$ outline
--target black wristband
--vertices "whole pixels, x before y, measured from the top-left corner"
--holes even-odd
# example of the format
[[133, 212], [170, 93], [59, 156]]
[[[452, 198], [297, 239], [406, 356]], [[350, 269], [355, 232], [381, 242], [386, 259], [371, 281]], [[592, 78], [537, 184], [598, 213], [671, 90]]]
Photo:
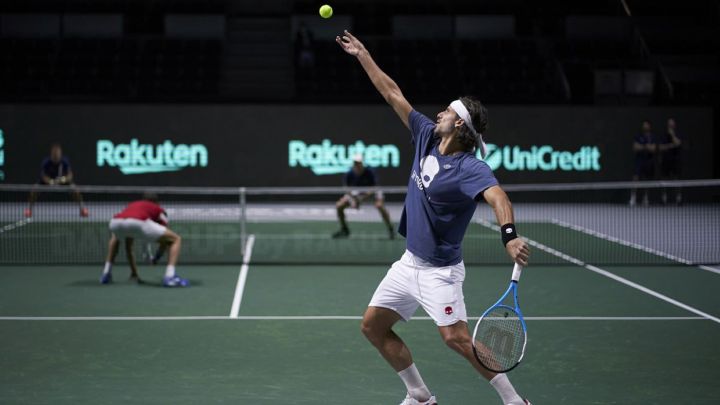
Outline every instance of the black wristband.
[[510, 223], [503, 225], [501, 228], [501, 236], [503, 244], [506, 245], [510, 241], [517, 238], [518, 237], [516, 231], [515, 225], [511, 223]]

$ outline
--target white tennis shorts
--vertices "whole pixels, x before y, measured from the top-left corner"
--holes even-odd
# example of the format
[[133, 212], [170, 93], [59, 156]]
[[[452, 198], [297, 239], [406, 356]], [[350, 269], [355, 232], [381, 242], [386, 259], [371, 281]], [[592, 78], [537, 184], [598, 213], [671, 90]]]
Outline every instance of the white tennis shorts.
[[[355, 191], [351, 192], [352, 193], [347, 193], [341, 197], [341, 201], [350, 205], [351, 208], [357, 208], [358, 202], [356, 198], [361, 194]], [[375, 191], [375, 202], [384, 201], [384, 195], [382, 191]]]
[[465, 276], [465, 269], [463, 261], [453, 266], [437, 267], [419, 258], [406, 250], [401, 259], [395, 262], [377, 288], [368, 306], [387, 308], [397, 312], [406, 322], [410, 319], [420, 305], [438, 326], [448, 326], [461, 321], [467, 322], [467, 317], [462, 286]]
[[113, 218], [109, 224], [109, 230], [119, 238], [133, 238], [154, 241], [160, 238], [166, 232], [166, 227], [155, 222], [150, 219], [142, 220], [131, 218]]

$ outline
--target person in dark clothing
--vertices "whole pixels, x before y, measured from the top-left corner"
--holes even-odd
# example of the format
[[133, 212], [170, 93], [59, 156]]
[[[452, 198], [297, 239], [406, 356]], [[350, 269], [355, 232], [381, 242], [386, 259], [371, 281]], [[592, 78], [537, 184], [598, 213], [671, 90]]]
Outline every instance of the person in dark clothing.
[[[634, 160], [634, 168], [633, 181], [653, 180], [655, 175], [655, 157], [657, 149], [657, 140], [652, 131], [651, 123], [646, 120], [642, 122], [641, 132], [635, 135], [633, 144]], [[632, 188], [629, 206], [635, 206], [637, 202], [637, 190]], [[649, 204], [648, 190], [644, 188], [642, 204], [646, 206]]]
[[[676, 123], [673, 118], [669, 118], [667, 122], [667, 130], [660, 142], [660, 172], [662, 180], [677, 180], [681, 177], [682, 159], [682, 138], [676, 131]], [[680, 188], [675, 188], [675, 203], [679, 205], [682, 203], [682, 196]], [[661, 197], [663, 204], [667, 204], [667, 189], [663, 189]]]
[[[388, 230], [390, 239], [394, 239], [395, 233], [387, 210], [384, 205], [384, 197], [382, 191], [370, 192], [365, 192], [351, 191], [340, 198], [336, 203], [337, 214], [341, 226], [340, 230], [333, 234], [333, 238], [345, 238], [349, 237], [350, 233], [345, 216], [345, 210], [349, 207], [358, 208], [361, 202], [375, 194], [375, 206], [378, 210]], [[353, 167], [345, 174], [344, 185], [347, 187], [370, 187], [378, 185], [375, 173], [369, 168], [364, 166], [362, 154], [354, 155], [353, 162]]]
[[[68, 187], [75, 201], [79, 204], [80, 216], [85, 217], [89, 215], [87, 208], [84, 205], [82, 196], [74, 182], [74, 174], [68, 158], [63, 155], [61, 144], [55, 143], [51, 147], [49, 156], [42, 161], [40, 175], [37, 185], [64, 186]], [[38, 191], [35, 189], [31, 191], [28, 201], [28, 206], [23, 213], [28, 218], [32, 217], [34, 205], [37, 200]]]

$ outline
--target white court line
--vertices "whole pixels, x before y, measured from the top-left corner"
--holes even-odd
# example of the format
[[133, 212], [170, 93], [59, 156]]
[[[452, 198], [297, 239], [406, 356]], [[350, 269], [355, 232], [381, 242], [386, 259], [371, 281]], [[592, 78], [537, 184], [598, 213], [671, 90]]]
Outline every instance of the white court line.
[[[639, 290], [657, 298], [686, 310], [694, 313], [714, 322], [720, 323], [720, 319], [681, 302], [619, 276], [597, 267], [583, 262], [579, 259], [575, 258], [527, 238], [522, 238], [530, 244], [555, 256], [560, 257], [575, 264], [579, 265], [589, 270], [612, 279], [628, 286]], [[500, 227], [481, 218], [477, 223], [500, 232]]]
[[[258, 236], [258, 239], [267, 240], [299, 240], [303, 241], [316, 242], [319, 240], [332, 240], [331, 235], [323, 236], [322, 234], [314, 233], [290, 233], [286, 234], [263, 234]], [[388, 232], [382, 233], [353, 233], [350, 240], [388, 240]], [[482, 235], [467, 235], [464, 239], [496, 239], [495, 235], [480, 234]]]
[[[633, 248], [683, 264], [692, 265], [691, 261], [654, 249], [632, 242], [617, 238], [582, 226], [565, 222], [557, 219], [553, 219], [552, 222], [557, 225], [577, 231], [602, 239], [625, 246]], [[704, 265], [697, 265], [696, 267], [713, 273], [720, 274], [720, 269], [719, 269]]]
[[19, 228], [31, 222], [32, 222], [32, 218], [26, 218], [21, 220], [20, 220], [12, 224], [8, 224], [0, 228], [0, 234], [11, 230]]
[[592, 271], [610, 278], [660, 299], [679, 307], [714, 321], [720, 324], [720, 319], [676, 300], [636, 283], [592, 265], [589, 264], [584, 267]]
[[[73, 316], [58, 316], [54, 317], [32, 316], [0, 316], [0, 321], [181, 321], [212, 320], [245, 320], [249, 321], [299, 320], [351, 320], [356, 321], [361, 320], [363, 316], [238, 316], [234, 317], [230, 316]], [[525, 321], [668, 321], [709, 320], [701, 316], [691, 317], [662, 316], [646, 317], [641, 316], [635, 317], [614, 317], [608, 316], [604, 317], [568, 316], [558, 316], [554, 317], [525, 317]], [[431, 321], [431, 317], [412, 317], [413, 320]], [[468, 320], [476, 320], [480, 317], [469, 317]]]
[[[632, 242], [628, 241], [602, 233], [582, 226], [565, 222], [557, 219], [553, 219], [552, 222], [557, 225], [590, 235], [608, 241], [640, 250], [661, 257], [683, 264], [690, 265], [692, 266], [692, 262], [686, 259], [682, 258], [654, 249]], [[715, 268], [703, 265], [697, 265], [698, 268], [718, 274], [720, 274], [720, 269]]]
[[712, 272], [718, 274], [720, 274], [720, 269], [704, 265], [698, 265], [697, 267], [704, 270]]
[[245, 251], [243, 257], [243, 261], [235, 290], [234, 297], [229, 317], [233, 318], [237, 318], [239, 311], [249, 269], [249, 265], [255, 238], [255, 234], [250, 234], [248, 238]]
[[680, 263], [689, 265], [693, 264], [689, 260], [676, 256], [642, 245], [605, 234], [579, 225], [573, 224], [556, 219], [552, 219], [552, 223], [556, 225], [574, 230], [601, 239], [639, 250], [661, 257]]

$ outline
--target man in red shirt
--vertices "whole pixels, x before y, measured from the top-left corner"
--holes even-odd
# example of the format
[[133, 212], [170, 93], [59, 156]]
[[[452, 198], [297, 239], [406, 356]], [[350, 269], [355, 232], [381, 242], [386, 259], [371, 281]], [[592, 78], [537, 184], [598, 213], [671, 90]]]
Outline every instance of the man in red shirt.
[[133, 250], [133, 242], [135, 238], [152, 241], [156, 241], [160, 246], [161, 251], [169, 249], [168, 263], [162, 285], [168, 287], [185, 287], [189, 286], [188, 280], [181, 278], [174, 273], [181, 246], [181, 237], [167, 227], [167, 216], [164, 210], [158, 204], [158, 197], [153, 193], [145, 193], [142, 200], [132, 202], [122, 211], [114, 216], [109, 224], [109, 228], [112, 233], [108, 248], [108, 254], [101, 279], [101, 284], [108, 284], [112, 282], [112, 276], [111, 269], [118, 252], [120, 240], [124, 238], [127, 257], [131, 268], [131, 279], [140, 280], [137, 271]]

